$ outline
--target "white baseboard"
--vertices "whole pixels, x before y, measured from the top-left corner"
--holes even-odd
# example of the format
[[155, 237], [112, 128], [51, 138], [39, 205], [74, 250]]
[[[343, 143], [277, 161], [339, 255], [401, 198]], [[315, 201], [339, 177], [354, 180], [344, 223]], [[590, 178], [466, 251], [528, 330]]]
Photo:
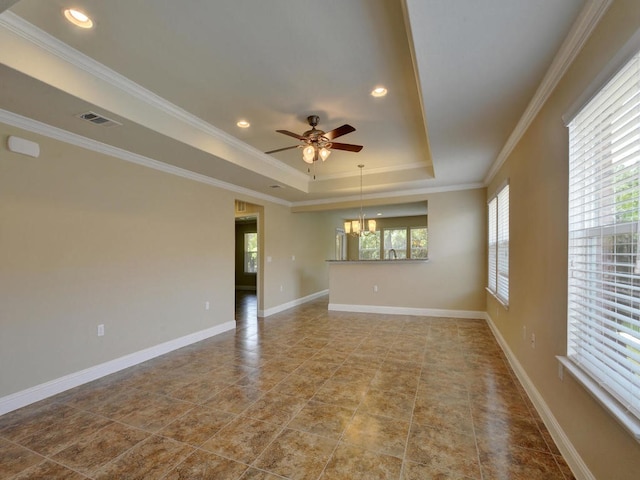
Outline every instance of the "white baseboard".
[[506, 356], [512, 368], [536, 409], [540, 415], [549, 432], [577, 480], [597, 480], [590, 471], [561, 427], [541, 395], [512, 351], [489, 315], [485, 314], [486, 320], [495, 337]]
[[0, 398], [0, 415], [4, 414], [52, 396], [67, 390], [92, 381], [167, 353], [225, 332], [234, 329], [236, 325], [235, 321], [229, 321], [198, 332], [193, 333], [128, 355], [73, 373], [4, 397]]
[[298, 306], [321, 297], [326, 295], [329, 293], [328, 289], [291, 301], [269, 309], [263, 310], [258, 310], [257, 314], [260, 317], [267, 317], [276, 314], [293, 307]]
[[436, 309], [401, 307], [385, 306], [363, 305], [335, 304], [330, 303], [328, 309], [335, 311], [366, 313], [421, 316], [444, 317], [463, 319], [485, 319], [486, 312], [476, 311], [456, 310]]

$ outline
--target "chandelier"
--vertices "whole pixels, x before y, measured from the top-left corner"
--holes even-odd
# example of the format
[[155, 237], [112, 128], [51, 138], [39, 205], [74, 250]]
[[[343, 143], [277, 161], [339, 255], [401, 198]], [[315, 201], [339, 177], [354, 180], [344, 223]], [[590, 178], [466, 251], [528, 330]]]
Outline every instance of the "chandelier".
[[359, 237], [367, 235], [375, 234], [376, 230], [376, 220], [370, 219], [365, 222], [365, 215], [363, 212], [363, 190], [362, 183], [364, 165], [359, 163], [358, 167], [360, 170], [360, 213], [357, 220], [345, 221], [344, 224], [344, 229], [345, 233], [354, 236]]

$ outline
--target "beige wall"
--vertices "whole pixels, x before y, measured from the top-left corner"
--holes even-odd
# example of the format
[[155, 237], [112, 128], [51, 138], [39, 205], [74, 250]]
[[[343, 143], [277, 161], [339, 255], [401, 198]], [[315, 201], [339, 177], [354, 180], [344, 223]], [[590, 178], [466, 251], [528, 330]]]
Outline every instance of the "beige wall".
[[[474, 189], [428, 195], [429, 263], [393, 264], [363, 264], [331, 265], [330, 282], [330, 303], [343, 305], [368, 305], [425, 309], [438, 309], [462, 311], [485, 311], [486, 243], [486, 189]], [[378, 285], [378, 292], [373, 291], [373, 285]]]
[[289, 208], [278, 205], [273, 205], [265, 207], [264, 254], [264, 270], [267, 277], [264, 283], [265, 311], [300, 298], [328, 289], [328, 268], [325, 261], [333, 257], [333, 238], [334, 232], [330, 215], [326, 213], [291, 213]]
[[[487, 296], [487, 311], [573, 445], [596, 478], [623, 480], [640, 478], [640, 445], [565, 372], [564, 381], [559, 380], [556, 355], [566, 355], [567, 263], [568, 134], [561, 117], [618, 50], [640, 25], [640, 6], [637, 0], [616, 0], [594, 34], [507, 161], [489, 186], [487, 194], [491, 196], [506, 178], [510, 183], [510, 310], [503, 309], [491, 296]], [[536, 344], [534, 350], [522, 333], [525, 326], [529, 335], [535, 332]]]
[[[238, 194], [133, 164], [0, 124], [0, 398], [144, 349], [234, 320], [234, 202]], [[243, 199], [260, 205], [260, 228], [267, 233], [263, 248], [274, 260], [264, 268], [264, 306], [271, 308], [329, 288], [325, 261], [333, 251], [333, 233], [324, 213], [291, 214], [288, 207], [247, 197]], [[39, 142], [42, 154], [38, 159], [7, 152], [6, 139], [11, 134]], [[97, 337], [97, 324], [105, 324], [105, 336]], [[211, 310], [205, 311], [205, 301], [210, 301]]]

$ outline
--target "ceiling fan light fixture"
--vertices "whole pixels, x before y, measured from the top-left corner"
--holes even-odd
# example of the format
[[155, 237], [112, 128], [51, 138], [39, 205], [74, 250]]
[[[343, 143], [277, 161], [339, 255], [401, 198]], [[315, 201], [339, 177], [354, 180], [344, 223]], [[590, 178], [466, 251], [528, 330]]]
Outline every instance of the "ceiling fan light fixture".
[[331, 152], [330, 148], [324, 147], [322, 149], [321, 147], [319, 154], [323, 162], [330, 156]]
[[65, 9], [63, 13], [66, 19], [71, 23], [81, 28], [89, 29], [93, 27], [93, 22], [90, 17], [83, 12], [79, 10], [75, 9]]
[[315, 149], [313, 145], [309, 145], [303, 148], [303, 159], [306, 163], [311, 164], [313, 164], [316, 152], [315, 153]]

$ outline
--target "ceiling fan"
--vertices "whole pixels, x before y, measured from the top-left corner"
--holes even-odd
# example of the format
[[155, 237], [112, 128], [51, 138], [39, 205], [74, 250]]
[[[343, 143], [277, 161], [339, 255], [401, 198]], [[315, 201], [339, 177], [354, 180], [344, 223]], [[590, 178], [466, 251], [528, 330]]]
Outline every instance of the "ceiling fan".
[[346, 124], [327, 132], [315, 128], [319, 121], [319, 116], [315, 115], [311, 115], [306, 118], [312, 129], [305, 132], [301, 135], [285, 130], [276, 130], [276, 132], [284, 134], [300, 140], [301, 144], [265, 152], [269, 154], [296, 148], [303, 148], [303, 159], [307, 164], [312, 164], [320, 159], [324, 162], [328, 157], [333, 149], [354, 152], [360, 152], [364, 146], [334, 142], [334, 139], [344, 135], [355, 131], [356, 129], [350, 125]]

